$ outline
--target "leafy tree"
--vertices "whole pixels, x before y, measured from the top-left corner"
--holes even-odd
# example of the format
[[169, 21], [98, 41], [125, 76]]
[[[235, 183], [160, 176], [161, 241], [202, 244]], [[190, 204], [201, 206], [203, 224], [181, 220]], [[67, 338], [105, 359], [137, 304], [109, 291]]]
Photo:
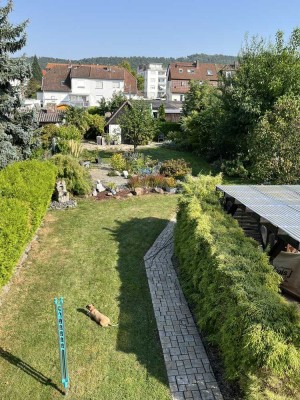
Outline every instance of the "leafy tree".
[[143, 76], [139, 75], [137, 77], [137, 86], [138, 90], [143, 91], [144, 89], [144, 82], [145, 80]]
[[11, 54], [13, 54], [22, 48], [26, 42], [26, 35], [25, 30], [28, 20], [16, 25], [9, 23], [8, 16], [13, 7], [13, 0], [8, 0], [6, 6], [0, 8], [0, 169], [13, 161], [26, 159], [30, 157], [32, 151], [38, 144], [35, 130], [37, 126], [35, 120], [33, 111], [26, 112], [20, 109], [22, 102], [22, 94], [25, 81], [29, 79], [31, 75], [30, 68], [24, 58], [11, 59]]
[[81, 107], [70, 107], [66, 110], [65, 115], [65, 120], [67, 125], [71, 125], [76, 127], [82, 134], [82, 137], [89, 127], [87, 120], [87, 116], [88, 114], [85, 108]]
[[122, 130], [122, 134], [134, 147], [134, 153], [138, 145], [146, 144], [150, 140], [154, 137], [157, 130], [156, 122], [151, 115], [151, 111], [147, 102], [142, 100], [137, 101], [133, 101], [129, 107], [125, 110], [123, 114], [118, 121], [121, 126]]
[[103, 134], [105, 125], [105, 119], [99, 115], [95, 114], [94, 115], [90, 114], [86, 114], [86, 120], [88, 124], [88, 129], [85, 135], [86, 138], [91, 138], [95, 139], [96, 137], [97, 136]]
[[137, 88], [142, 91], [144, 88], [144, 77], [140, 75], [137, 75], [137, 73], [133, 68], [132, 70], [131, 65], [129, 61], [128, 60], [124, 60], [118, 65], [124, 68], [130, 72], [137, 80]]
[[264, 39], [257, 37], [252, 38], [250, 42], [246, 39], [245, 44], [239, 57], [239, 67], [234, 77], [228, 81], [224, 78], [224, 83], [220, 88], [223, 94], [222, 98], [224, 111], [226, 118], [223, 128], [223, 135], [231, 137], [232, 149], [232, 158], [238, 153], [247, 154], [248, 141], [259, 120], [265, 112], [271, 110], [280, 97], [287, 94], [300, 95], [300, 59], [299, 55], [300, 37], [300, 28], [295, 28], [286, 44], [284, 38], [283, 32], [277, 31], [275, 43], [267, 43]]
[[102, 116], [104, 116], [108, 112], [113, 113], [127, 100], [125, 96], [122, 92], [114, 92], [112, 97], [111, 99], [106, 101], [103, 97], [99, 104], [98, 111], [97, 113]]
[[277, 184], [291, 184], [300, 183], [300, 159], [299, 155], [300, 151], [300, 96], [290, 96], [286, 95], [279, 98], [273, 109], [265, 113], [254, 130], [249, 145], [249, 153], [252, 164], [252, 174], [257, 180]]
[[162, 102], [158, 109], [158, 119], [161, 121], [165, 121], [166, 117], [165, 119], [166, 116], [165, 111], [165, 107], [163, 103]]
[[190, 84], [190, 89], [185, 98], [183, 106], [183, 117], [181, 123], [183, 134], [188, 145], [199, 154], [203, 155], [209, 158], [215, 158], [220, 154], [222, 147], [225, 138], [220, 136], [220, 126], [223, 120], [223, 112], [219, 94], [216, 88], [213, 87], [207, 83], [200, 84], [192, 81]]

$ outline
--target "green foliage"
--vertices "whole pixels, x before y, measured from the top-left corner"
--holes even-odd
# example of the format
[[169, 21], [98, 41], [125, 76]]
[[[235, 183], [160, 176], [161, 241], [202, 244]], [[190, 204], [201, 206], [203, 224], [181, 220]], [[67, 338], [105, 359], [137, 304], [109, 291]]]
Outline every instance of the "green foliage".
[[165, 107], [163, 103], [162, 102], [158, 109], [158, 119], [161, 121], [165, 121], [166, 114], [165, 113]]
[[248, 177], [249, 173], [244, 164], [243, 161], [238, 158], [234, 160], [226, 160], [222, 162], [221, 167], [221, 171], [226, 175], [232, 177], [239, 177], [244, 178]]
[[12, 198], [6, 198], [0, 197], [0, 211], [1, 215], [0, 224], [0, 287], [1, 287], [8, 282], [11, 276], [13, 269], [16, 265], [30, 238], [31, 228], [31, 215], [29, 206], [27, 204], [20, 200]]
[[284, 43], [283, 32], [278, 31], [276, 35], [275, 43], [267, 42], [261, 38], [255, 37], [249, 41], [246, 39], [245, 43], [240, 55], [239, 60], [240, 65], [233, 78], [224, 81], [224, 85], [221, 86], [224, 109], [224, 113], [226, 117], [226, 123], [224, 123], [223, 132], [224, 137], [230, 137], [232, 147], [231, 151], [233, 155], [240, 153], [247, 154], [248, 148], [248, 143], [259, 120], [268, 111], [272, 110], [275, 104], [281, 96], [288, 95], [300, 95], [300, 87], [298, 84], [300, 77], [300, 60], [298, 51], [300, 43], [300, 28], [295, 28], [288, 41]]
[[91, 116], [89, 115], [85, 108], [81, 107], [68, 107], [68, 108], [65, 113], [65, 120], [67, 125], [70, 125], [76, 127], [80, 132], [82, 136], [83, 138], [83, 136], [88, 129], [89, 127], [87, 119]]
[[[4, 168], [8, 164], [18, 160], [28, 159], [31, 155], [32, 150], [39, 145], [35, 132], [37, 126], [37, 122], [34, 116], [34, 111], [28, 111], [20, 110], [22, 103], [22, 95], [25, 83], [31, 76], [31, 71], [29, 66], [24, 58], [12, 58], [11, 55], [20, 50], [26, 44], [26, 36], [25, 29], [28, 21], [15, 25], [9, 23], [9, 15], [13, 8], [13, 4], [12, 0], [8, 0], [7, 4], [0, 8], [0, 78], [0, 168]], [[16, 81], [16, 85], [11, 84]]]
[[53, 156], [50, 161], [57, 166], [58, 170], [58, 178], [66, 180], [66, 189], [75, 195], [81, 195], [90, 194], [92, 185], [90, 174], [84, 167], [79, 164], [78, 160], [69, 155], [56, 154], [58, 155]]
[[121, 153], [117, 153], [112, 155], [110, 162], [112, 168], [117, 171], [122, 171], [127, 169], [127, 164], [126, 160]]
[[72, 140], [80, 142], [82, 138], [82, 134], [81, 132], [76, 126], [72, 125], [64, 125], [57, 128], [56, 135], [58, 139], [57, 145], [60, 152], [64, 154], [68, 154], [69, 152], [69, 141]]
[[3, 197], [20, 199], [28, 204], [32, 212], [32, 230], [35, 231], [39, 225], [46, 211], [53, 192], [57, 170], [50, 162], [34, 160], [29, 160], [22, 162], [17, 162], [3, 169], [0, 173], [0, 196]]
[[85, 117], [88, 127], [85, 136], [88, 139], [95, 139], [97, 135], [98, 136], [103, 134], [105, 125], [105, 119], [99, 115], [95, 114], [91, 114], [89, 113], [85, 115]]
[[160, 169], [160, 173], [168, 177], [182, 178], [189, 174], [191, 174], [191, 169], [189, 164], [183, 159], [171, 159], [163, 162]]
[[158, 124], [157, 133], [161, 133], [167, 138], [169, 138], [169, 133], [172, 131], [180, 131], [180, 123], [169, 121], [158, 121], [157, 124]]
[[153, 139], [157, 131], [157, 127], [156, 123], [151, 114], [151, 111], [147, 102], [143, 100], [136, 101], [132, 101], [131, 106], [126, 109], [118, 121], [121, 126], [122, 130], [122, 134], [125, 139], [129, 141], [130, 144], [133, 144], [135, 152], [138, 145], [146, 144], [149, 141]]
[[40, 66], [36, 54], [33, 58], [32, 65], [31, 64], [32, 74], [32, 78], [34, 78], [41, 86], [42, 80], [42, 71]]
[[175, 231], [175, 249], [180, 265], [180, 275], [184, 290], [194, 308], [197, 322], [210, 341], [220, 349], [228, 379], [238, 380], [245, 393], [245, 399], [250, 400], [290, 400], [299, 398], [300, 392], [299, 374], [300, 370], [300, 318], [295, 306], [287, 302], [279, 293], [278, 287], [281, 279], [269, 263], [267, 254], [260, 251], [255, 241], [246, 237], [236, 221], [221, 209], [214, 186], [220, 182], [220, 177], [199, 176], [198, 178], [190, 178], [184, 186], [185, 194], [180, 200]]
[[257, 125], [249, 141], [249, 153], [252, 166], [252, 174], [254, 178], [262, 182], [267, 182], [275, 184], [298, 184], [300, 181], [300, 164], [299, 151], [300, 129], [300, 97], [288, 96], [282, 96], [276, 103], [272, 110], [266, 112]]
[[59, 136], [59, 127], [53, 124], [47, 124], [42, 127], [40, 137], [41, 142], [44, 149], [49, 149], [51, 145], [52, 141], [53, 138]]
[[217, 89], [206, 83], [200, 85], [198, 82], [190, 82], [190, 89], [185, 98], [183, 106], [183, 113], [184, 115], [181, 122], [183, 142], [185, 146], [208, 158], [215, 158], [223, 152], [223, 144], [226, 139], [220, 133], [220, 126], [223, 121], [223, 112], [219, 93]]
[[32, 160], [17, 162], [7, 167], [0, 171], [0, 212], [1, 216], [0, 221], [0, 287], [9, 281], [13, 270], [26, 246], [34, 234], [47, 210], [54, 188], [56, 173], [56, 169], [51, 163]]

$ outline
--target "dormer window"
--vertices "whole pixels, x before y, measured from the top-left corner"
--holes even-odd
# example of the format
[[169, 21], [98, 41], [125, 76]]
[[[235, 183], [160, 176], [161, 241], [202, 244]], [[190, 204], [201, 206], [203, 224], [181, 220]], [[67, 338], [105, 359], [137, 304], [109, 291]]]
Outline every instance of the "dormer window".
[[64, 86], [65, 85], [65, 81], [61, 81], [61, 86]]
[[179, 68], [179, 73], [183, 73], [183, 69], [181, 68]]
[[193, 69], [188, 69], [187, 72], [190, 73], [195, 73], [195, 70]]
[[214, 75], [213, 74], [212, 70], [208, 69], [207, 71], [207, 75], [210, 76]]

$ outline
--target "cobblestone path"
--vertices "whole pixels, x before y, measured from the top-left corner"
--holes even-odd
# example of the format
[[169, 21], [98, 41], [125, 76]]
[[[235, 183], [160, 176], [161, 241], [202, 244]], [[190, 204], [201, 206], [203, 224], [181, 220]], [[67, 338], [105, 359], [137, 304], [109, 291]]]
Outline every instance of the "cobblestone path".
[[166, 366], [170, 389], [174, 400], [186, 400], [190, 399], [209, 400], [219, 400], [223, 398], [213, 373], [205, 350], [180, 285], [172, 263], [174, 222], [170, 222], [144, 257], [145, 264], [156, 320]]

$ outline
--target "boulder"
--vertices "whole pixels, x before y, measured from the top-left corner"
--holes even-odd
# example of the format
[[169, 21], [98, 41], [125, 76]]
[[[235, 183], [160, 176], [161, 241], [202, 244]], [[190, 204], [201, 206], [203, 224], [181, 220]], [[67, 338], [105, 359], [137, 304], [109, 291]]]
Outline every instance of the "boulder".
[[142, 195], [144, 192], [143, 188], [135, 188], [134, 190], [134, 194], [138, 196]]
[[162, 188], [156, 187], [154, 188], [154, 192], [160, 194], [164, 194], [164, 190]]

